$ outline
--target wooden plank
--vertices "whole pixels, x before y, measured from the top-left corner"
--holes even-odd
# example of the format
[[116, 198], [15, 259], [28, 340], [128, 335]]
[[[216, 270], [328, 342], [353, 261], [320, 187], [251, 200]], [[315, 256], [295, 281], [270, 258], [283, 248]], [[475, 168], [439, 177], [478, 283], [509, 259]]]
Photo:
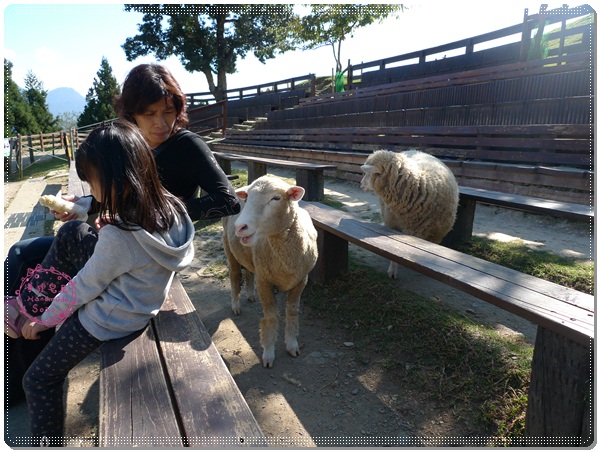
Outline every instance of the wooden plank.
[[290, 168], [313, 169], [335, 169], [335, 165], [329, 164], [314, 164], [306, 162], [299, 162], [280, 159], [268, 158], [263, 158], [252, 156], [235, 155], [230, 153], [226, 153], [214, 152], [215, 155], [222, 159], [237, 161], [255, 162]]
[[465, 197], [476, 201], [523, 210], [534, 212], [565, 218], [587, 221], [594, 218], [594, 210], [593, 206], [587, 206], [571, 203], [561, 202], [513, 194], [509, 194], [495, 191], [459, 186], [459, 190], [461, 197]]
[[121, 448], [126, 447], [179, 447], [183, 446], [172, 402], [165, 379], [156, 342], [150, 325], [145, 330], [121, 339], [108, 342], [102, 347], [100, 381], [99, 443], [101, 447]]
[[178, 279], [174, 279], [169, 295], [155, 321], [157, 334], [160, 339], [161, 353], [166, 366], [186, 437], [187, 443], [190, 447], [222, 446], [231, 448], [244, 446], [263, 447], [268, 446], [260, 428], [236, 384], [219, 354], [194, 307]]
[[516, 314], [532, 322], [557, 332], [581, 344], [588, 344], [590, 338], [594, 338], [594, 305], [592, 296], [532, 277], [411, 236], [401, 234], [382, 226], [359, 220], [350, 215], [318, 203], [302, 202], [302, 206], [309, 212], [316, 226], [339, 236], [364, 248], [422, 273]]
[[89, 184], [80, 180], [77, 174], [74, 160], [73, 162], [72, 160], [69, 168], [68, 187], [68, 193], [81, 197], [89, 194], [90, 192]]

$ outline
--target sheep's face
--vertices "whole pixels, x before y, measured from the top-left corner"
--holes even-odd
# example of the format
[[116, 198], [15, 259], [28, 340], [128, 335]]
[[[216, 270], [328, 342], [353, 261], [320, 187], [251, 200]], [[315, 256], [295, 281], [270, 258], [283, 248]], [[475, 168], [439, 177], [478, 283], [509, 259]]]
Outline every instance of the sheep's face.
[[293, 219], [291, 214], [294, 206], [304, 195], [305, 191], [301, 186], [290, 186], [281, 180], [266, 179], [262, 177], [246, 188], [238, 189], [236, 193], [245, 203], [235, 223], [235, 232], [244, 246], [253, 246], [259, 239], [274, 235], [286, 229]]
[[372, 191], [373, 189], [371, 179], [375, 174], [375, 170], [376, 172], [375, 166], [366, 164], [361, 166], [361, 170], [362, 170], [364, 174], [360, 184], [362, 191]]

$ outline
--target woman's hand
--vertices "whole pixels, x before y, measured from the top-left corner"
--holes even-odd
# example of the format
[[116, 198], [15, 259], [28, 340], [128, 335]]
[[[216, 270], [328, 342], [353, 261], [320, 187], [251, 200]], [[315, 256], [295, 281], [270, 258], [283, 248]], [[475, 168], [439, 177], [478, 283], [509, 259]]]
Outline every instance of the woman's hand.
[[22, 326], [21, 330], [22, 336], [26, 339], [31, 340], [35, 340], [40, 338], [39, 333], [50, 328], [35, 321], [31, 321]]

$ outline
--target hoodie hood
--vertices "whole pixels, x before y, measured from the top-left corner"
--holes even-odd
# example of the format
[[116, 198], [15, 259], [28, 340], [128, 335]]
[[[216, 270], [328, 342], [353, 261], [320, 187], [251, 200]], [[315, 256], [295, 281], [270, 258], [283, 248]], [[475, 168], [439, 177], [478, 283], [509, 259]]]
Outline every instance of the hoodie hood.
[[167, 269], [174, 272], [178, 272], [186, 268], [191, 262], [194, 256], [194, 250], [193, 241], [195, 232], [193, 224], [183, 205], [179, 205], [179, 210], [172, 227], [167, 232], [155, 232], [151, 234], [143, 229], [133, 230], [133, 236], [145, 251], [158, 263]]

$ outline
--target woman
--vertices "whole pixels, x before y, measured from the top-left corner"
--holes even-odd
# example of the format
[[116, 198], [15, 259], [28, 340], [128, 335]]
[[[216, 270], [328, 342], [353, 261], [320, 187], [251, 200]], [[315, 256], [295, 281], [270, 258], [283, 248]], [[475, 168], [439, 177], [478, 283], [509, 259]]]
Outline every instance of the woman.
[[[157, 64], [141, 64], [132, 69], [126, 78], [120, 95], [115, 100], [115, 109], [121, 119], [136, 124], [146, 142], [153, 150], [160, 179], [165, 188], [183, 201], [192, 220], [216, 218], [236, 214], [240, 211], [240, 205], [229, 180], [217, 163], [205, 142], [198, 135], [184, 129], [188, 122], [185, 96], [176, 80], [166, 68]], [[52, 237], [31, 239], [17, 243], [10, 248], [5, 264], [5, 296], [14, 294], [28, 269], [33, 269], [46, 255], [52, 243]], [[20, 383], [22, 375], [53, 334], [53, 329], [43, 332], [41, 340], [27, 342], [24, 346], [22, 340], [6, 338], [8, 359], [11, 364], [8, 375], [9, 387], [7, 398], [9, 406], [23, 397]], [[74, 214], [56, 214], [57, 218], [65, 221], [74, 219]], [[76, 202], [73, 196], [66, 194], [65, 199]], [[203, 195], [197, 196], [201, 190]]]
[[[166, 189], [184, 201], [192, 220], [214, 218], [236, 214], [241, 209], [232, 186], [214, 158], [210, 149], [198, 135], [184, 129], [188, 122], [186, 111], [186, 99], [177, 82], [169, 71], [163, 66], [156, 64], [141, 64], [132, 69], [125, 80], [121, 95], [116, 98], [115, 108], [120, 118], [135, 123], [139, 128], [146, 141], [153, 150], [161, 179]], [[199, 187], [205, 195], [196, 198]]]

